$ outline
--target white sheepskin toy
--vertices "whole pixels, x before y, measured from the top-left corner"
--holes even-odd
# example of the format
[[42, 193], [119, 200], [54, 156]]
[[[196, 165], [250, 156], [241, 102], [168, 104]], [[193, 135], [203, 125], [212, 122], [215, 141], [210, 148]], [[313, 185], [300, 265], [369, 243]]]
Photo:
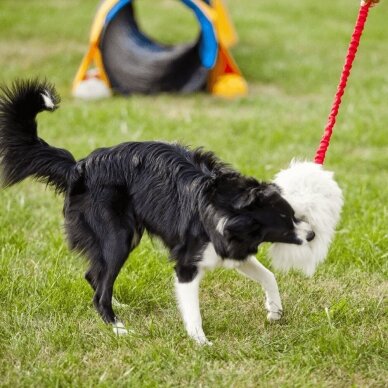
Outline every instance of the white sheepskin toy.
[[86, 100], [94, 100], [111, 97], [112, 94], [110, 89], [107, 87], [103, 81], [96, 78], [91, 78], [83, 81], [79, 83], [79, 84], [73, 92], [74, 97]]
[[73, 96], [80, 99], [87, 100], [95, 100], [104, 98], [108, 98], [112, 96], [112, 91], [100, 77], [99, 72], [96, 68], [91, 68], [86, 73], [86, 78], [77, 84], [77, 85], [73, 90]]
[[343, 197], [342, 192], [337, 183], [333, 180], [334, 173], [323, 169], [322, 165], [312, 162], [292, 161], [288, 169], [280, 171], [275, 177], [274, 181], [281, 189], [284, 197], [294, 209], [296, 218], [301, 219], [310, 224], [315, 234], [315, 238], [310, 242], [298, 245], [279, 243], [274, 243], [270, 249], [270, 253], [274, 267], [280, 270], [287, 271], [291, 269], [298, 269], [308, 276], [312, 276], [316, 269], [317, 265], [325, 259], [338, 222], [343, 204]]

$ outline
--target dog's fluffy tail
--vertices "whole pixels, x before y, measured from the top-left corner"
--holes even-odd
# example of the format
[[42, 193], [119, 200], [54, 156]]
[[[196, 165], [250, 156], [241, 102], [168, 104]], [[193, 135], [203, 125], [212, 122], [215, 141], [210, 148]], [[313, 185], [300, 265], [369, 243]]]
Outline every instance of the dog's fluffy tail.
[[55, 90], [54, 86], [45, 81], [32, 80], [14, 81], [11, 87], [4, 86], [0, 87], [1, 92], [0, 99], [0, 166], [3, 186], [7, 187], [15, 184], [30, 176], [47, 184], [54, 186], [57, 191], [65, 192], [72, 170], [76, 162], [74, 158], [68, 151], [50, 146], [43, 140], [38, 137], [37, 130], [36, 115], [44, 110], [53, 111], [57, 108], [60, 100], [59, 96]]

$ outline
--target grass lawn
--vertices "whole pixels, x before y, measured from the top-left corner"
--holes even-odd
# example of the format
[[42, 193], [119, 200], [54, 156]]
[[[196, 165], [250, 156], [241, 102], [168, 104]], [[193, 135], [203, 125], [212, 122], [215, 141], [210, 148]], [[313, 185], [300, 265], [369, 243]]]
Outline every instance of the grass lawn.
[[[42, 185], [29, 180], [0, 194], [0, 385], [9, 387], [38, 386], [199, 386], [209, 387], [303, 386], [387, 386], [387, 326], [388, 192], [388, 110], [387, 1], [382, 1], [370, 14], [326, 161], [327, 168], [335, 171], [346, 201], [338, 232], [327, 259], [310, 280], [297, 273], [277, 274], [285, 311], [284, 319], [278, 324], [266, 323], [262, 289], [233, 271], [219, 270], [206, 276], [201, 292], [204, 329], [214, 346], [199, 348], [185, 335], [173, 294], [173, 268], [160, 244], [146, 238], [131, 256], [116, 282], [115, 295], [129, 307], [119, 309], [119, 315], [134, 334], [119, 339], [100, 321], [91, 304], [92, 292], [82, 277], [87, 264], [69, 251], [62, 235], [62, 200]], [[254, 0], [228, 1], [240, 38], [239, 45], [232, 50], [251, 87], [249, 96], [235, 101], [227, 101], [204, 94], [185, 96], [172, 95], [119, 97], [97, 102], [82, 102], [71, 99], [70, 85], [85, 49], [97, 0], [0, 0], [0, 82], [7, 82], [15, 78], [41, 75], [56, 83], [63, 97], [62, 108], [53, 114], [43, 114], [39, 117], [40, 135], [51, 144], [70, 149], [79, 159], [95, 148], [125, 141], [159, 139], [208, 148], [246, 174], [269, 180], [294, 157], [312, 158], [325, 124], [357, 13], [359, 1], [339, 0], [334, 2], [301, 0], [258, 1]], [[146, 29], [166, 42], [191, 39], [198, 29], [190, 13], [174, 1], [137, 0]], [[258, 254], [258, 259], [270, 267], [264, 246]]]

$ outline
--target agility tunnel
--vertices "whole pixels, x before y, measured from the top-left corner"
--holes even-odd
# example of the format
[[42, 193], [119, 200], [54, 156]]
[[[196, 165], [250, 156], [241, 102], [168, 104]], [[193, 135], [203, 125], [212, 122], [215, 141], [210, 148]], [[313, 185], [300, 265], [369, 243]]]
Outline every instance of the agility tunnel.
[[205, 89], [212, 94], [228, 97], [240, 96], [247, 94], [247, 84], [229, 50], [237, 41], [237, 35], [222, 0], [180, 0], [183, 5], [194, 14], [199, 26], [199, 37], [191, 42], [172, 45], [162, 44], [148, 37], [140, 28], [136, 18], [135, 0], [106, 0], [101, 2], [94, 19], [91, 30], [88, 50], [83, 59], [73, 82], [73, 95], [82, 98], [92, 98], [105, 97], [113, 93], [126, 95], [134, 93], [153, 94], [163, 92], [176, 92], [189, 93]]

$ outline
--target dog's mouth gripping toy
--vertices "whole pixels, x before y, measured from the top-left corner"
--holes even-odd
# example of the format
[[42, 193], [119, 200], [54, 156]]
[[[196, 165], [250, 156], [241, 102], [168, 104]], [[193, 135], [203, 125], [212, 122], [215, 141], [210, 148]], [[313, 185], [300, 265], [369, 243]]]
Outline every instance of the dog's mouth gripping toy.
[[289, 168], [278, 173], [275, 177], [274, 181], [282, 190], [284, 196], [295, 210], [296, 217], [305, 221], [311, 225], [315, 233], [315, 239], [302, 245], [293, 245], [278, 243], [273, 244], [270, 250], [274, 267], [281, 270], [288, 270], [293, 268], [301, 271], [308, 276], [312, 276], [318, 264], [325, 259], [338, 222], [343, 204], [342, 192], [338, 185], [333, 178], [334, 173], [323, 169], [323, 164], [341, 102], [350, 73], [370, 7], [379, 0], [362, 1], [355, 27], [348, 50], [340, 80], [325, 130], [313, 162], [306, 162], [292, 161]]

